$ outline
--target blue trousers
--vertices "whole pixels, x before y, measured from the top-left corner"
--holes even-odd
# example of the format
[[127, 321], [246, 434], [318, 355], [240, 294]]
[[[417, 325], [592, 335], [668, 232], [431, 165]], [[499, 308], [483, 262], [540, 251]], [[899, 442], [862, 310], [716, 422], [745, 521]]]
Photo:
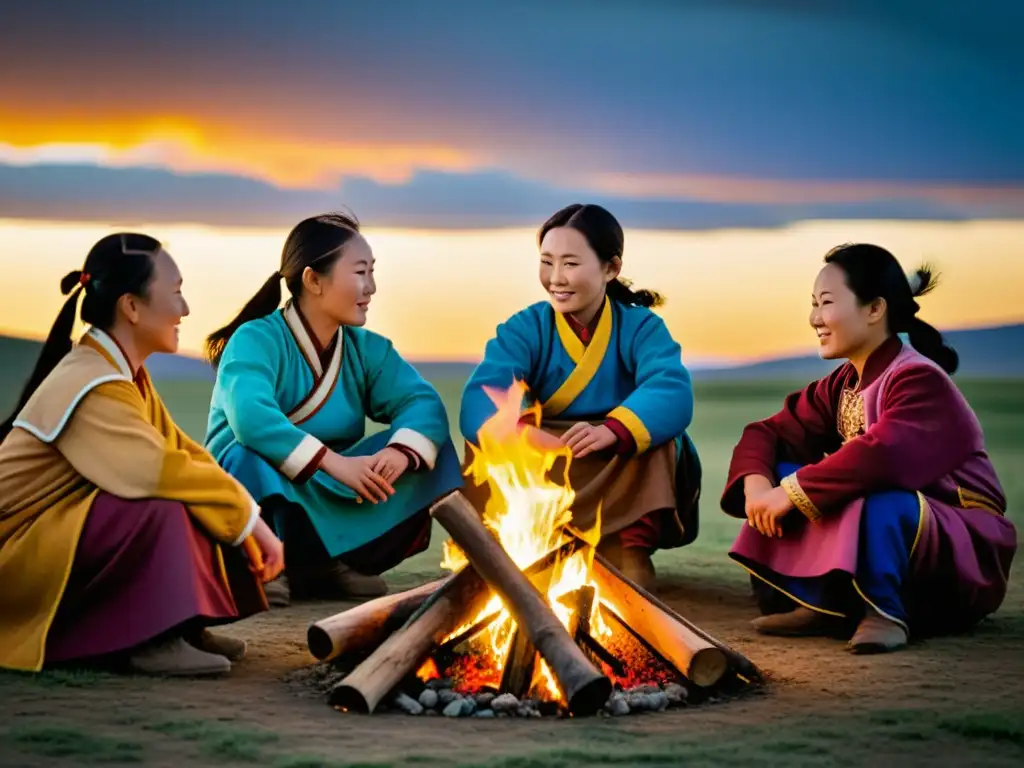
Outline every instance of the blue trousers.
[[[907, 577], [920, 523], [921, 509], [918, 494], [903, 490], [877, 492], [866, 497], [861, 522], [856, 573], [851, 581], [847, 574], [833, 573], [814, 578], [793, 578], [770, 572], [758, 574], [770, 585], [795, 601], [824, 612], [850, 617], [863, 613], [864, 604], [870, 605], [883, 615], [906, 625], [907, 613], [902, 596], [902, 587]], [[797, 464], [781, 464], [777, 469], [780, 478], [799, 469]]]

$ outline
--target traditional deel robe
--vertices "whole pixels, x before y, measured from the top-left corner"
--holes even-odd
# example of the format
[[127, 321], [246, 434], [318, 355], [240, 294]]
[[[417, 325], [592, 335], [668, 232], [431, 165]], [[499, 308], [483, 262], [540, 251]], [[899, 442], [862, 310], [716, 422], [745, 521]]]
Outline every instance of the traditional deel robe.
[[[17, 417], [13, 429], [0, 446], [0, 600], [0, 667], [38, 671], [44, 663], [48, 633], [62, 600], [86, 523], [98, 498], [109, 509], [114, 500], [164, 500], [183, 504], [192, 518], [216, 543], [236, 547], [245, 543], [259, 517], [259, 508], [242, 486], [219, 467], [210, 454], [176, 427], [143, 367], [134, 376], [125, 357], [111, 336], [92, 328], [46, 378]], [[226, 591], [231, 589], [221, 552], [217, 547], [217, 571]]]
[[[239, 479], [258, 501], [280, 496], [304, 509], [330, 557], [340, 556], [380, 537], [462, 483], [458, 458], [450, 438], [446, 411], [438, 393], [393, 347], [390, 340], [362, 328], [342, 327], [326, 349], [322, 349], [295, 304], [290, 301], [283, 309], [241, 326], [227, 343], [218, 368], [208, 426], [207, 446], [226, 470]], [[395, 494], [385, 502], [371, 503], [318, 468], [328, 449], [346, 456], [372, 455], [389, 444], [410, 455], [410, 468], [394, 484]], [[387, 430], [366, 436], [366, 419], [391, 426]]]
[[[602, 536], [625, 531], [645, 520], [658, 530], [657, 547], [666, 548], [687, 544], [697, 536], [700, 467], [696, 452], [685, 431], [692, 420], [694, 402], [690, 376], [682, 362], [680, 345], [672, 338], [662, 319], [648, 308], [620, 304], [607, 298], [589, 329], [554, 309], [548, 302], [537, 302], [498, 326], [496, 336], [487, 343], [484, 356], [464, 388], [460, 417], [461, 432], [467, 441], [477, 445], [479, 429], [497, 410], [485, 388], [506, 390], [517, 380], [526, 383], [530, 396], [543, 405], [541, 428], [558, 435], [577, 422], [605, 423], [619, 438], [613, 452], [621, 463], [611, 474], [595, 502], [574, 508], [574, 522], [584, 527], [594, 518], [599, 500]], [[579, 494], [609, 463], [609, 456], [593, 454], [570, 462], [570, 480]], [[658, 513], [656, 523], [646, 516]]]
[[885, 617], [923, 634], [966, 629], [1001, 606], [1017, 543], [1015, 527], [1005, 516], [1006, 498], [984, 447], [982, 429], [972, 409], [946, 372], [894, 336], [870, 356], [860, 382], [851, 363], [787, 398], [784, 408], [771, 418], [748, 426], [734, 452], [721, 507], [733, 516], [744, 517], [743, 477], [758, 473], [782, 485], [797, 509], [784, 518], [782, 538], [767, 537], [745, 524], [729, 555], [792, 601], [832, 615], [856, 619], [867, 603]]

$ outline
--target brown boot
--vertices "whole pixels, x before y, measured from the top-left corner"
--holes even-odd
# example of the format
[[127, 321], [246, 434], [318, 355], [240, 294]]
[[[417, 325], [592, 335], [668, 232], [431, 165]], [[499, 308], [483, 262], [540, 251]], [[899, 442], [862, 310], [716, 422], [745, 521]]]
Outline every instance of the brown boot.
[[269, 583], [264, 585], [264, 592], [270, 607], [288, 607], [291, 602], [291, 592], [288, 577], [282, 573], [279, 577]]
[[834, 623], [829, 616], [805, 607], [800, 606], [788, 612], [772, 614], [755, 619], [750, 623], [756, 631], [762, 634], [780, 636], [822, 636], [831, 634], [834, 628]]
[[204, 629], [191, 644], [195, 647], [205, 652], [222, 656], [233, 662], [241, 661], [245, 657], [247, 650], [247, 645], [246, 641], [223, 635], [216, 635], [208, 629]]
[[388, 589], [384, 580], [379, 576], [360, 574], [336, 560], [325, 566], [294, 571], [291, 576], [291, 590], [296, 599], [313, 598], [336, 600], [379, 597], [387, 594]]
[[908, 633], [903, 626], [884, 617], [869, 607], [865, 616], [858, 625], [855, 633], [848, 643], [848, 647], [851, 652], [857, 654], [872, 654], [889, 652], [897, 650], [907, 645], [908, 641]]
[[231, 662], [223, 656], [206, 652], [192, 646], [180, 636], [169, 639], [144, 645], [132, 653], [129, 659], [129, 666], [132, 671], [154, 675], [181, 676], [201, 676], [225, 674], [231, 670]]
[[620, 570], [626, 577], [646, 591], [650, 592], [654, 589], [656, 580], [656, 572], [649, 552], [643, 549], [629, 547], [621, 550], [621, 563]]

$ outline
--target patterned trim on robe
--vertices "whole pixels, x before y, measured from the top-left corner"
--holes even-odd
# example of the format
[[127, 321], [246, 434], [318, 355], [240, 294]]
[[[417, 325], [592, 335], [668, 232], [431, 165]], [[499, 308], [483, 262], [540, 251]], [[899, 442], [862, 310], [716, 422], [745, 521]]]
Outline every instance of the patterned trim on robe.
[[615, 420], [622, 424], [629, 432], [632, 436], [636, 445], [636, 452], [639, 454], [644, 452], [650, 447], [652, 440], [649, 432], [640, 418], [630, 410], [623, 406], [618, 406], [608, 413], [607, 418]]
[[964, 488], [958, 485], [957, 488], [957, 495], [961, 508], [980, 509], [1004, 517], [1004, 513], [996, 503], [984, 495]]
[[94, 348], [99, 347], [97, 351], [117, 369], [116, 373], [100, 376], [88, 382], [71, 400], [67, 408], [55, 427], [50, 432], [45, 433], [35, 425], [24, 419], [15, 419], [11, 426], [25, 430], [44, 443], [50, 444], [60, 436], [66, 426], [68, 421], [83, 398], [100, 385], [114, 381], [134, 381], [130, 365], [122, 350], [115, 340], [106, 333], [95, 327], [89, 327], [82, 340], [90, 339], [95, 345], [85, 344]]
[[845, 442], [849, 441], [864, 434], [866, 430], [866, 418], [863, 398], [860, 392], [844, 387], [841, 393], [837, 411], [837, 430]]
[[598, 324], [591, 342], [585, 347], [562, 314], [555, 311], [555, 321], [559, 337], [566, 352], [576, 365], [566, 379], [543, 405], [544, 416], [554, 417], [566, 410], [591, 382], [605, 358], [610, 343], [613, 326], [613, 313], [609, 300], [606, 296]]
[[821, 517], [821, 513], [801, 487], [795, 472], [782, 478], [780, 485], [786, 492], [795, 507], [811, 521], [816, 521]]
[[398, 428], [388, 441], [388, 445], [400, 445], [413, 451], [430, 470], [434, 469], [438, 453], [437, 446], [428, 438], [415, 430], [405, 427]]

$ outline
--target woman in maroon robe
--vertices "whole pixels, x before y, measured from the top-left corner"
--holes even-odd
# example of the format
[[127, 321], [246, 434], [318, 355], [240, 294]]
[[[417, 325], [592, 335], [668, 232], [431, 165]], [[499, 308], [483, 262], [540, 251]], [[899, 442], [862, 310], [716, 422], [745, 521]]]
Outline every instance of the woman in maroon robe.
[[[917, 298], [935, 287], [930, 269], [919, 269], [908, 279], [891, 253], [875, 245], [842, 245], [829, 253], [814, 285], [810, 322], [818, 336], [822, 358], [847, 360], [828, 376], [789, 396], [780, 413], [746, 427], [733, 456], [721, 507], [727, 514], [748, 519], [729, 554], [751, 572], [765, 615], [753, 622], [765, 634], [824, 635], [854, 631], [848, 647], [858, 653], [891, 651], [906, 645], [910, 635], [965, 630], [996, 610], [1002, 602], [1017, 541], [1015, 526], [1005, 517], [1006, 499], [984, 445], [982, 430], [976, 416], [951, 378], [959, 359], [934, 328], [919, 318]], [[909, 347], [898, 335], [908, 335]]]

